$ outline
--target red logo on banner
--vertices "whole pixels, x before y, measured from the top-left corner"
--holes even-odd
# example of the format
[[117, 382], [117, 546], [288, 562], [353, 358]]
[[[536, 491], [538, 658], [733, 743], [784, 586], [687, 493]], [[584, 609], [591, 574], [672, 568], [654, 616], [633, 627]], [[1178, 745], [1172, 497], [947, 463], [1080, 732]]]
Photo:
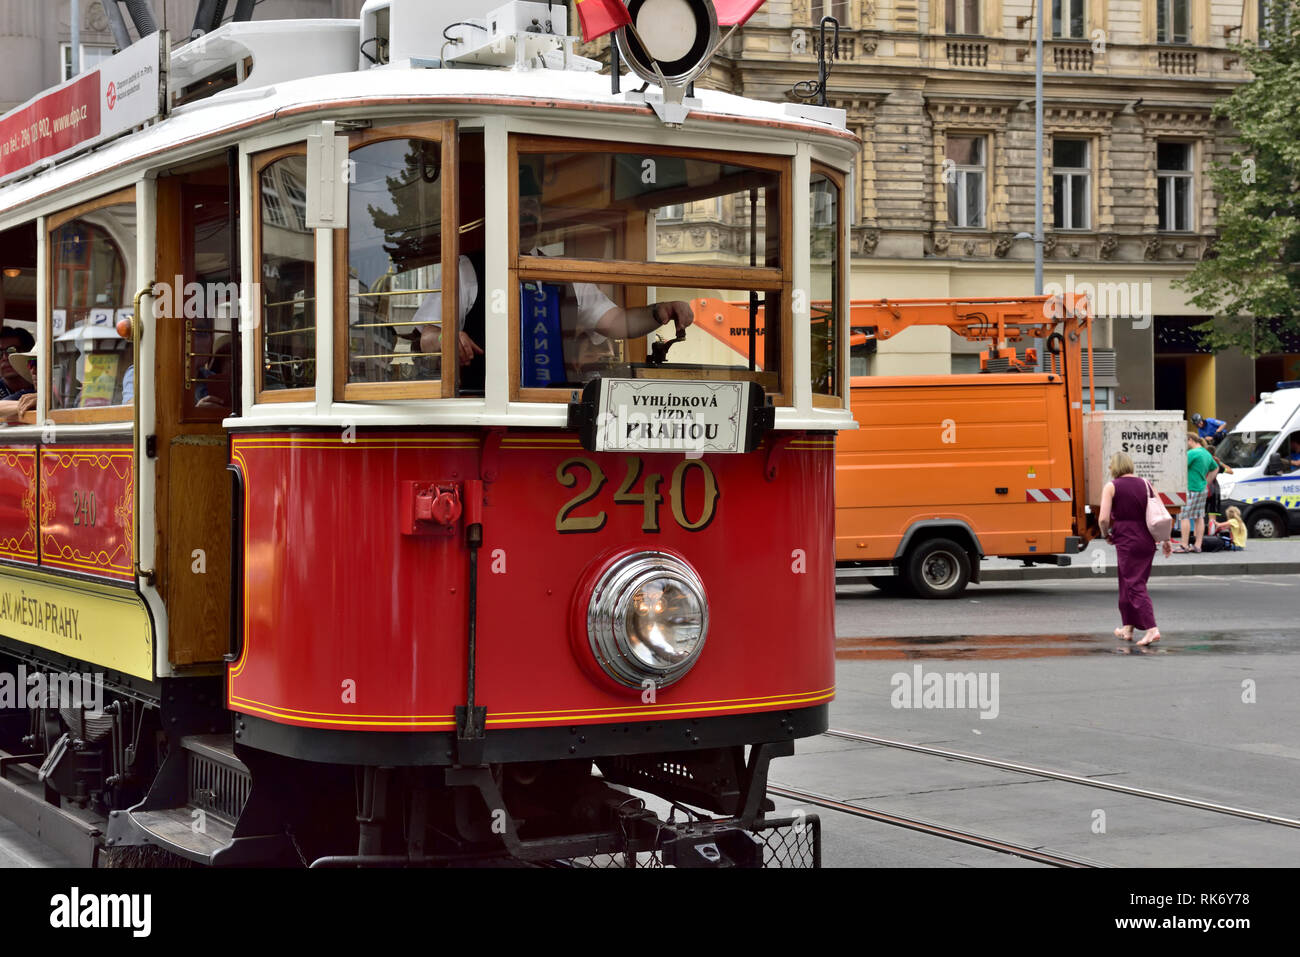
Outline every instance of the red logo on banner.
[[108, 108], [112, 110], [115, 106], [117, 98], [115, 82], [110, 82], [108, 86], [106, 96]]
[[73, 82], [65, 85], [0, 119], [0, 176], [8, 175], [96, 138], [100, 133], [99, 71], [94, 71]]

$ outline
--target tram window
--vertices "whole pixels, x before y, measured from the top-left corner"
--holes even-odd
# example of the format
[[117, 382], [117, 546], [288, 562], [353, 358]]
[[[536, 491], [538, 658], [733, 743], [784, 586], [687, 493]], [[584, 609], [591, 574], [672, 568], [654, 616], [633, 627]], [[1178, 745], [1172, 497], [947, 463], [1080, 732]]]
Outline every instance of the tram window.
[[136, 207], [133, 201], [104, 206], [55, 225], [50, 232], [50, 340], [52, 344], [49, 407], [54, 410], [87, 409], [132, 404], [134, 397], [135, 368], [132, 341], [117, 334], [117, 321], [131, 316], [135, 281], [134, 256], [136, 229]]
[[[598, 375], [625, 377], [750, 379], [769, 392], [779, 392], [782, 355], [780, 323], [766, 324], [766, 314], [781, 315], [781, 296], [777, 290], [751, 292], [747, 290], [633, 286], [532, 280], [520, 282], [521, 385], [525, 388], [576, 387]], [[684, 340], [670, 345], [661, 364], [646, 362], [656, 343], [672, 341], [677, 326], [671, 322], [645, 336], [622, 339], [590, 334], [591, 324], [602, 319], [617, 329], [629, 314], [654, 310], [672, 302], [684, 305], [692, 317]]]
[[183, 316], [185, 349], [184, 416], [187, 421], [223, 418], [231, 410], [233, 327], [238, 311], [238, 290], [232, 282], [230, 256], [231, 237], [228, 194], [225, 185], [190, 185], [183, 190], [182, 219], [186, 246], [183, 256], [187, 273], [204, 293], [202, 297], [187, 298]]
[[585, 152], [521, 153], [519, 176], [520, 202], [519, 252], [522, 256], [537, 255], [599, 260], [619, 260], [699, 265], [779, 267], [781, 263], [780, 173], [776, 170], [701, 159], [645, 153]]
[[353, 149], [350, 154], [355, 172], [349, 187], [349, 218], [347, 238], [347, 383], [437, 382], [442, 379], [441, 322], [443, 144], [433, 139], [383, 139]]
[[839, 363], [840, 355], [840, 318], [842, 309], [841, 190], [835, 181], [826, 173], [816, 172], [810, 180], [810, 261], [811, 277], [810, 302], [812, 391], [815, 396], [836, 396], [841, 394]]
[[[307, 162], [305, 154], [295, 153], [267, 161], [258, 171], [258, 198], [260, 223], [255, 254], [259, 264], [261, 316], [260, 355], [260, 391], [298, 399], [315, 386], [316, 361], [315, 232], [306, 225], [305, 191]], [[222, 345], [219, 333], [212, 341], [210, 362], [219, 362]]]

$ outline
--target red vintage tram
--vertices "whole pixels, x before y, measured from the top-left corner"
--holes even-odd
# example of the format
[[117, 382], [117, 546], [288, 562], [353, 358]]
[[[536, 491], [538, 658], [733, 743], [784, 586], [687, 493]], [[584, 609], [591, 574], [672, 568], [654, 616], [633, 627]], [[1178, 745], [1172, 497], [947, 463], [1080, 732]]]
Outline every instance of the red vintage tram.
[[[35, 412], [17, 415], [0, 440], [0, 676], [82, 674], [103, 682], [102, 702], [18, 701], [0, 716], [0, 811], [21, 817], [35, 799], [80, 856], [149, 846], [202, 863], [436, 864], [476, 857], [753, 865], [815, 860], [817, 829], [807, 818], [771, 820], [765, 790], [769, 761], [825, 727], [833, 690], [833, 435], [853, 422], [846, 405], [846, 174], [858, 146], [839, 113], [686, 90], [717, 47], [717, 23], [708, 0], [688, 4], [699, 50], [654, 53], [620, 35], [631, 68], [663, 82], [663, 93], [624, 91], [575, 53], [559, 7], [525, 3], [439, 15], [407, 0], [370, 0], [358, 21], [232, 22], [172, 51], [155, 34], [119, 55], [157, 59], [161, 112], [125, 137], [0, 176], [0, 250], [18, 266], [5, 314], [35, 322]], [[723, 318], [746, 309], [748, 330]]]

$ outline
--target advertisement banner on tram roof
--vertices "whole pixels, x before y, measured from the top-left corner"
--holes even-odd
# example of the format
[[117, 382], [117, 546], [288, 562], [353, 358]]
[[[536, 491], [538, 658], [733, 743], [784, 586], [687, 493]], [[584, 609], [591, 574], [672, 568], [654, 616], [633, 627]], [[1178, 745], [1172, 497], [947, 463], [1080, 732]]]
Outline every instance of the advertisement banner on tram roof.
[[166, 39], [163, 32], [155, 32], [105, 61], [97, 67], [31, 99], [0, 118], [0, 183], [30, 171], [39, 164], [54, 162], [64, 156], [126, 132], [161, 115], [166, 105], [165, 69]]

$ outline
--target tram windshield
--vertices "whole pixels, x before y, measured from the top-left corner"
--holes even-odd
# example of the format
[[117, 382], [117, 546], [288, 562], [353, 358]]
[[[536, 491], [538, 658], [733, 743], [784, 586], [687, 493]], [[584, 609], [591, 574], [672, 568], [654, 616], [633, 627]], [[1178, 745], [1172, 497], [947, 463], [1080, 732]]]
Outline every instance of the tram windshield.
[[520, 384], [522, 388], [575, 387], [598, 375], [750, 379], [772, 393], [781, 392], [783, 300], [788, 291], [788, 254], [782, 229], [784, 161], [755, 160], [756, 166], [727, 159], [642, 151], [551, 149], [543, 142], [523, 143], [516, 172], [520, 358]]
[[115, 204], [89, 212], [55, 227], [51, 233], [51, 317], [52, 361], [50, 409], [78, 409], [132, 404], [134, 397], [134, 360], [132, 342], [117, 333], [117, 320], [131, 316], [135, 280], [133, 267], [137, 209], [133, 202]]

